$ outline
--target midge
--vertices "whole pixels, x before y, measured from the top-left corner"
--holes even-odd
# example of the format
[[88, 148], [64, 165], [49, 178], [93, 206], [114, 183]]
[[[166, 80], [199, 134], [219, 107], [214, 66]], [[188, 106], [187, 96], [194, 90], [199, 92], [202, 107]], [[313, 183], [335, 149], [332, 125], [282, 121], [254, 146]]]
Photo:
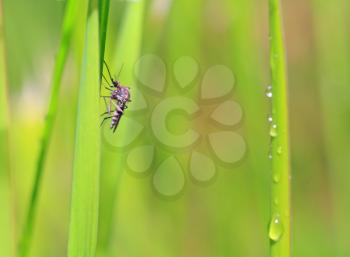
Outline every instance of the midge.
[[[130, 95], [129, 87], [122, 86], [118, 80], [114, 80], [111, 75], [109, 68], [105, 61], [104, 62], [106, 67], [109, 75], [110, 80], [112, 84], [110, 84], [102, 72], [103, 79], [107, 82], [108, 86], [109, 87], [103, 86], [112, 93], [108, 96], [100, 96], [104, 99], [107, 111], [100, 116], [109, 115], [103, 118], [101, 125], [101, 127], [106, 120], [111, 119], [111, 123], [110, 127], [113, 131], [113, 134], [116, 130], [118, 125], [122, 115], [123, 115], [125, 109], [127, 109], [127, 102], [131, 102]], [[106, 98], [110, 101], [107, 103]], [[118, 75], [119, 78], [121, 70]]]

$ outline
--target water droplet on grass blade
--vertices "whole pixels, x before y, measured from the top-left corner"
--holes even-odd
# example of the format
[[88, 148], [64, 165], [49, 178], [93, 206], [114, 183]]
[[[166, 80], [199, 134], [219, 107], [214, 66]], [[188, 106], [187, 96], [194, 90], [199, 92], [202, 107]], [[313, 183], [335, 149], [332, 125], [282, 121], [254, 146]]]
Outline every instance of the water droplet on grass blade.
[[277, 242], [282, 237], [284, 229], [283, 226], [282, 222], [280, 218], [280, 215], [276, 214], [274, 214], [271, 221], [269, 229], [269, 237], [272, 241]]
[[267, 86], [265, 94], [268, 98], [272, 98], [273, 94], [272, 93], [272, 86], [270, 85], [268, 86]]
[[273, 177], [273, 182], [277, 184], [278, 182], [279, 184], [280, 179], [280, 175], [278, 174], [274, 174]]
[[277, 149], [277, 154], [281, 155], [282, 153], [282, 146], [278, 146]]
[[271, 137], [276, 137], [277, 135], [277, 125], [276, 124], [272, 124], [271, 129], [270, 127], [270, 132], [269, 133]]
[[273, 121], [273, 119], [271, 115], [269, 115], [267, 119], [269, 123], [272, 123]]

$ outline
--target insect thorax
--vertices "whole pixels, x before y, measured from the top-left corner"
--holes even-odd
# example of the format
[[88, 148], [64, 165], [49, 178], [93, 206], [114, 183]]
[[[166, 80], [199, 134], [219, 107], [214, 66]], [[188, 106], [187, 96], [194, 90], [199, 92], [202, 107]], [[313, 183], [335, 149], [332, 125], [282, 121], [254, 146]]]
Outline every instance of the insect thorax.
[[112, 92], [111, 98], [114, 99], [118, 100], [118, 101], [126, 103], [128, 100], [129, 102], [130, 96], [129, 89], [127, 87], [119, 86], [117, 89]]

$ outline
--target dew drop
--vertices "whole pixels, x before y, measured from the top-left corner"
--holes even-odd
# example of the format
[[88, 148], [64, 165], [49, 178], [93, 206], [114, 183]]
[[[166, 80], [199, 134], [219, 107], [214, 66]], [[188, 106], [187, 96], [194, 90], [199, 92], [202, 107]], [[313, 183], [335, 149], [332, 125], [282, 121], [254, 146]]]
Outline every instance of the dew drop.
[[280, 175], [278, 174], [274, 174], [273, 177], [273, 182], [277, 184], [278, 182], [279, 184], [280, 179]]
[[277, 149], [277, 154], [281, 155], [282, 153], [282, 146], [278, 146]]
[[272, 124], [271, 128], [270, 129], [270, 136], [273, 137], [277, 137], [277, 125], [276, 124]]
[[272, 93], [272, 86], [270, 85], [268, 86], [267, 86], [265, 94], [268, 98], [272, 98], [273, 94]]
[[274, 214], [270, 223], [269, 230], [269, 237], [272, 241], [276, 242], [279, 241], [283, 234], [284, 230], [283, 225], [280, 218], [280, 215], [276, 214]]
[[268, 159], [272, 160], [272, 156], [273, 158], [271, 151], [271, 150], [270, 148], [268, 155]]
[[271, 115], [269, 115], [267, 119], [269, 123], [272, 123], [273, 121], [273, 119]]
[[273, 201], [273, 202], [276, 207], [279, 203], [278, 199], [276, 197]]

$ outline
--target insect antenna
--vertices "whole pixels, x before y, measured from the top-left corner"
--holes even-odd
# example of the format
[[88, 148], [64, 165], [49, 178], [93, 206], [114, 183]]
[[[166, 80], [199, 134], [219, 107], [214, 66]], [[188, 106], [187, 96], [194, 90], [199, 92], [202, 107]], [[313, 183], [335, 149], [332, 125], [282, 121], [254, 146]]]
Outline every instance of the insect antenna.
[[125, 63], [123, 63], [117, 77], [117, 79], [118, 81], [120, 76], [122, 69], [123, 71], [124, 64]]
[[[102, 72], [102, 76], [105, 81], [109, 87], [109, 88], [104, 85], [104, 88], [110, 91], [112, 91], [110, 84]], [[102, 82], [100, 83], [99, 96], [102, 97], [104, 96], [101, 96], [102, 88]]]
[[112, 77], [108, 66], [105, 60], [104, 59], [104, 63], [107, 69], [111, 82], [113, 83], [114, 81]]
[[106, 83], [109, 85], [110, 82], [108, 81], [104, 75], [103, 73], [102, 76]]

